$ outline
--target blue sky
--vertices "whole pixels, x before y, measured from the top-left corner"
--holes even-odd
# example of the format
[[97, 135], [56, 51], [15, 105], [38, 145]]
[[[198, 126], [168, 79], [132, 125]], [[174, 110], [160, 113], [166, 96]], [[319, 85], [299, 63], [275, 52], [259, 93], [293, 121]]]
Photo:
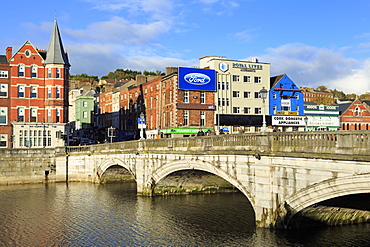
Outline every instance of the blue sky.
[[271, 64], [271, 76], [286, 73], [298, 86], [315, 87], [322, 85], [349, 93], [361, 94], [370, 91], [370, 1], [366, 0], [345, 1], [341, 0], [279, 0], [105, 0], [76, 0], [52, 1], [40, 0], [36, 1], [16, 0], [2, 3], [2, 26], [0, 34], [0, 54], [5, 54], [6, 47], [11, 46], [15, 52], [28, 40], [36, 47], [47, 49], [54, 19], [57, 19], [64, 45], [69, 54], [72, 74], [86, 73], [92, 75], [103, 76], [118, 68], [138, 70], [165, 71], [165, 66], [198, 66], [200, 56], [224, 56], [232, 60], [249, 60], [253, 57], [257, 57], [259, 61]]

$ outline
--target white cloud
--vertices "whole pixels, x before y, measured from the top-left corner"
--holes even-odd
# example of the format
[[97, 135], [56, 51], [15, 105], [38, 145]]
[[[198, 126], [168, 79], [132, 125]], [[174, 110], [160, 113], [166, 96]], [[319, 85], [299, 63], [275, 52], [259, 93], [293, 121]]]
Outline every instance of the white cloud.
[[285, 45], [275, 48], [271, 48], [267, 49], [267, 53], [259, 57], [260, 62], [267, 62], [271, 64], [271, 75], [287, 74], [298, 86], [316, 87], [322, 85], [332, 89], [342, 90], [346, 93], [354, 93], [361, 94], [369, 90], [370, 82], [370, 59], [362, 62], [352, 58], [346, 58], [339, 51], [311, 46], [303, 44], [294, 43]]
[[163, 33], [167, 32], [171, 28], [164, 22], [158, 21], [150, 23], [144, 24], [140, 24], [132, 23], [125, 19], [120, 17], [114, 16], [110, 20], [102, 22], [96, 22], [89, 25], [86, 30], [65, 30], [64, 32], [72, 38], [79, 41], [89, 42], [108, 43], [135, 44], [141, 44], [150, 43]]

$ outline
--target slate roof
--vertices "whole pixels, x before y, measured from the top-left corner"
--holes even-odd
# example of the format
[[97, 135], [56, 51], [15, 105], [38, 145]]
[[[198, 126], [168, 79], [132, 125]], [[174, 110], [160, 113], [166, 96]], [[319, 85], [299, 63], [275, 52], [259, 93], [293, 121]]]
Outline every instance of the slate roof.
[[277, 76], [271, 77], [270, 78], [270, 87], [272, 88], [287, 74], [282, 74]]
[[339, 115], [341, 115], [353, 104], [351, 103], [345, 103], [341, 104], [337, 104], [338, 107], [339, 105]]
[[9, 64], [9, 63], [6, 56], [4, 55], [0, 55], [0, 64]]
[[46, 57], [45, 64], [64, 64], [70, 66], [67, 55], [64, 50], [59, 30], [56, 20], [54, 22], [54, 26], [50, 40], [48, 50]]

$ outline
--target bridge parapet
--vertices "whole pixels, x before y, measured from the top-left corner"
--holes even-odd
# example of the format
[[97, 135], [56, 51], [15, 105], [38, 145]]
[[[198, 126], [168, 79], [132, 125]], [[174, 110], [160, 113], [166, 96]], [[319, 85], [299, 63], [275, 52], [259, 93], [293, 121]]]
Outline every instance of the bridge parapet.
[[350, 160], [369, 160], [369, 155], [368, 151], [370, 147], [370, 131], [328, 131], [324, 132], [275, 132], [222, 135], [198, 137], [178, 138], [151, 139], [95, 145], [91, 146], [75, 147], [67, 147], [67, 153], [83, 152], [98, 153], [120, 153], [124, 152], [129, 153], [135, 152], [176, 153], [198, 154], [206, 153], [210, 154], [219, 153], [231, 153], [235, 154], [258, 153], [266, 155], [274, 155], [278, 154], [282, 156], [316, 157], [323, 158], [328, 157], [336, 159], [347, 159], [346, 156], [351, 155], [356, 155]]

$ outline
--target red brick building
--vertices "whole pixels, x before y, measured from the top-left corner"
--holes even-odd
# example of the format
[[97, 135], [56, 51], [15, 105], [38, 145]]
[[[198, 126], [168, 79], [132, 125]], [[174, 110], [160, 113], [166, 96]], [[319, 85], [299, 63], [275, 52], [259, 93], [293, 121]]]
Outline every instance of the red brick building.
[[10, 96], [9, 92], [10, 86], [10, 68], [8, 60], [5, 55], [1, 55], [0, 58], [0, 148], [11, 148], [11, 144], [12, 128], [10, 122]]
[[68, 121], [68, 93], [69, 71], [70, 66], [67, 55], [64, 50], [56, 20], [54, 24], [51, 37], [49, 44], [48, 51], [37, 49], [28, 41], [14, 54], [12, 54], [12, 48], [8, 46], [6, 55], [11, 68], [10, 74], [11, 80], [11, 85], [9, 89], [10, 97], [10, 111], [9, 118], [13, 127], [13, 147], [17, 148], [44, 147], [51, 147], [64, 145], [63, 135], [67, 133], [66, 125]]
[[356, 99], [351, 103], [343, 104], [339, 104], [340, 109], [341, 125], [341, 130], [370, 130], [370, 113], [368, 105], [358, 99]]

